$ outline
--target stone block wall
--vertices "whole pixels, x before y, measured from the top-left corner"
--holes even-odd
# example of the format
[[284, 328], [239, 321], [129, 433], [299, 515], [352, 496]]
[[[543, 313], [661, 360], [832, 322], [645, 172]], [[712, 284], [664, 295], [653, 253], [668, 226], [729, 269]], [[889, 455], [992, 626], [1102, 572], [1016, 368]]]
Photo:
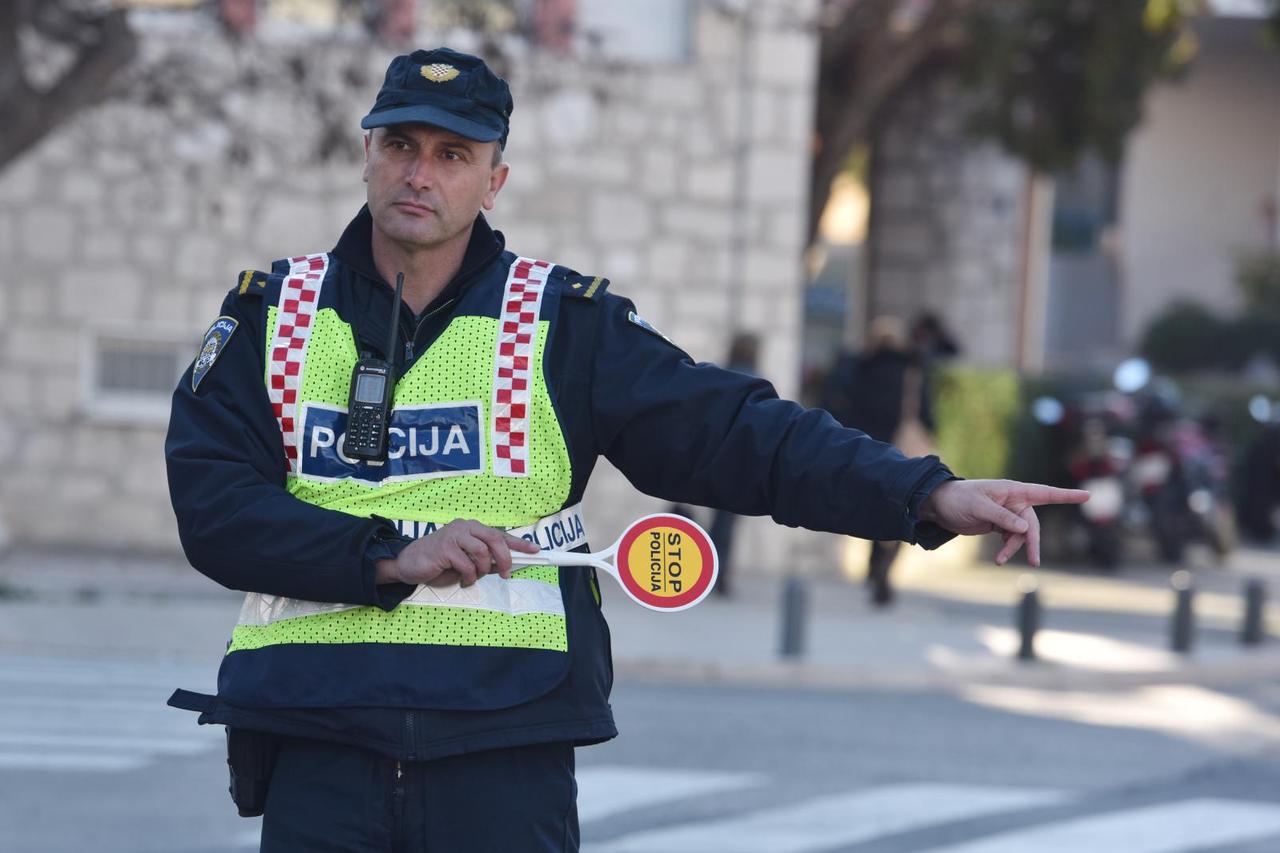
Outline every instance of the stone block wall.
[[[173, 550], [177, 544], [163, 470], [164, 413], [136, 417], [95, 410], [89, 398], [92, 342], [98, 333], [184, 342], [192, 353], [240, 268], [265, 266], [276, 256], [327, 249], [363, 200], [358, 119], [371, 101], [391, 51], [337, 40], [306, 73], [336, 75], [362, 69], [367, 85], [353, 88], [334, 79], [332, 105], [351, 133], [320, 166], [310, 154], [327, 126], [293, 94], [268, 44], [233, 47], [211, 32], [181, 33], [189, 59], [207, 79], [251, 64], [266, 83], [253, 92], [218, 93], [223, 122], [205, 121], [199, 104], [183, 113], [123, 101], [86, 112], [0, 175], [0, 313], [7, 331], [0, 343], [0, 517], [15, 542], [120, 549]], [[650, 320], [700, 360], [723, 360], [734, 324], [763, 335], [762, 372], [788, 396], [797, 386], [805, 193], [815, 57], [814, 4], [773, 0], [738, 6], [691, 2], [691, 54], [685, 62], [656, 65], [553, 57], [532, 52], [514, 56], [510, 74], [516, 105], [507, 157], [513, 170], [492, 217], [514, 250], [608, 277]], [[629, 519], [656, 506], [602, 462], [588, 496], [594, 541], [605, 545]], [[816, 565], [828, 564], [826, 546], [761, 521], [746, 524], [739, 546], [743, 562], [762, 568], [790, 568], [800, 550]], [[145, 50], [156, 53], [171, 31], [144, 32]], [[441, 34], [422, 34], [421, 44], [437, 43]]]
[[870, 187], [872, 224], [867, 247], [866, 292], [861, 295], [867, 320], [881, 314], [894, 314], [909, 322], [921, 309], [929, 308], [942, 316], [962, 347], [964, 359], [978, 364], [1010, 366], [1016, 363], [1026, 212], [1028, 169], [993, 142], [975, 140], [963, 131], [963, 94], [953, 79], [933, 76], [918, 82], [893, 103], [874, 140]]

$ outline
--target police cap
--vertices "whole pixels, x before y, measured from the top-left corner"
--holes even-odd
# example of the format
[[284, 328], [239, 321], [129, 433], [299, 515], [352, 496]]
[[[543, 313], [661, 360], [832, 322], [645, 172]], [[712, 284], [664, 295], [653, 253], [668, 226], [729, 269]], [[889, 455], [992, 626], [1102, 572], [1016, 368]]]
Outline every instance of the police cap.
[[368, 129], [395, 124], [422, 123], [440, 127], [467, 138], [484, 142], [497, 141], [505, 147], [513, 103], [508, 84], [489, 69], [481, 58], [446, 48], [429, 49], [395, 57], [388, 67], [383, 85], [370, 112], [361, 120], [361, 128]]

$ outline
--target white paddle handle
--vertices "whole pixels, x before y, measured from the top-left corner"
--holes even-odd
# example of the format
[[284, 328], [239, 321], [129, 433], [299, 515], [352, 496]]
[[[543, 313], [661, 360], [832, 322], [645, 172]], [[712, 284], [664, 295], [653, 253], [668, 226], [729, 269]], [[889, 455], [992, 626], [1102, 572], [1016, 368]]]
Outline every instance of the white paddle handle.
[[521, 567], [526, 566], [591, 566], [612, 572], [613, 567], [596, 555], [584, 553], [556, 551], [542, 551], [535, 554], [530, 554], [511, 552], [513, 566]]

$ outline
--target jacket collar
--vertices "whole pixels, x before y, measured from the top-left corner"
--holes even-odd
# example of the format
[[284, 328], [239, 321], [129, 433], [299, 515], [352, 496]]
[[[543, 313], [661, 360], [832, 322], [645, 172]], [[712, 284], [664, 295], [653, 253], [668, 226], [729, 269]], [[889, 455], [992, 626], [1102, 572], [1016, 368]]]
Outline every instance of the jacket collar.
[[[355, 311], [357, 338], [361, 349], [382, 352], [388, 337], [393, 288], [377, 271], [372, 254], [372, 220], [366, 204], [357, 214], [344, 231], [331, 253], [369, 286], [356, 286], [351, 294]], [[504, 236], [490, 227], [482, 214], [478, 214], [459, 271], [423, 313], [423, 317], [455, 300], [499, 258], [504, 249]], [[411, 336], [417, 327], [410, 312], [404, 308], [401, 317], [401, 341]], [[383, 353], [390, 360], [393, 354]]]

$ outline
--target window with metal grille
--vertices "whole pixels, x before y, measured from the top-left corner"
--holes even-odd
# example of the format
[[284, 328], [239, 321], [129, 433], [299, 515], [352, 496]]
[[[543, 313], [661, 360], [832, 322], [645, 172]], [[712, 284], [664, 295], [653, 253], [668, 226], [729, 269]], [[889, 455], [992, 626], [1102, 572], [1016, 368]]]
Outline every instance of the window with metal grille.
[[192, 343], [173, 340], [130, 339], [120, 336], [101, 334], [92, 338], [89, 353], [86, 395], [89, 412], [96, 416], [142, 423], [163, 422], [167, 417], [171, 395], [179, 379], [190, 361], [194, 351]]
[[103, 393], [144, 394], [163, 394], [167, 399], [184, 367], [175, 345], [132, 341], [100, 340], [97, 364], [96, 388]]

